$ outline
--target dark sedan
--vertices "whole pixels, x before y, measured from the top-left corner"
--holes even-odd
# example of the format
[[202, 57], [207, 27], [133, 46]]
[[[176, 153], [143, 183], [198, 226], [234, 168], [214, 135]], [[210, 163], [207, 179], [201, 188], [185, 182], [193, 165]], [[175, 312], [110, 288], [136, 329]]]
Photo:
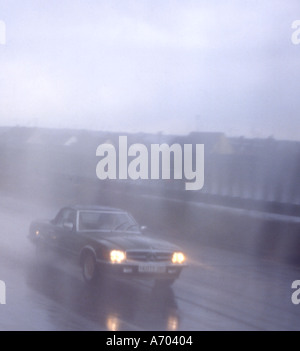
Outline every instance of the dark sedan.
[[136, 277], [140, 278], [153, 279], [158, 283], [171, 284], [178, 278], [185, 264], [185, 256], [180, 248], [166, 241], [157, 239], [144, 235], [141, 228], [130, 214], [123, 210], [107, 207], [72, 206], [61, 209], [53, 220], [45, 221], [35, 221], [31, 223], [29, 237], [37, 246], [37, 250], [41, 254], [52, 251], [81, 265], [84, 280], [89, 283], [93, 283], [107, 276]]

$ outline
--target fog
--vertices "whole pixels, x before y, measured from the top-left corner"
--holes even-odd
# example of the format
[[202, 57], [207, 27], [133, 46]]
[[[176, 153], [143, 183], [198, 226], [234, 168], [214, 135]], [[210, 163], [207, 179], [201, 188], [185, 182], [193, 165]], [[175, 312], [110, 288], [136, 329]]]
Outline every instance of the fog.
[[12, 1], [0, 5], [0, 16], [6, 27], [6, 45], [0, 45], [1, 78], [0, 87], [1, 96], [0, 107], [2, 124], [62, 128], [76, 128], [133, 132], [163, 132], [169, 134], [185, 134], [191, 131], [221, 131], [231, 136], [264, 137], [272, 136], [282, 139], [298, 139], [299, 119], [297, 115], [299, 100], [297, 96], [299, 46], [292, 43], [292, 36], [296, 29], [292, 29], [292, 23], [296, 20], [299, 9], [298, 1], [279, 1], [247, 2], [229, 1], [221, 2], [211, 1], [168, 1], [164, 2], [134, 1], [90, 1], [86, 4], [79, 1], [53, 1], [42, 4], [36, 1]]
[[[6, 304], [0, 303], [0, 330], [298, 330], [300, 318], [297, 291], [290, 286], [299, 278], [299, 256], [300, 192], [298, 187], [300, 151], [297, 85], [299, 79], [297, 33], [292, 24], [297, 18], [298, 2], [213, 1], [87, 1], [39, 2], [30, 0], [25, 2], [10, 1], [0, 5], [0, 221], [0, 281], [5, 283]], [[47, 250], [40, 255], [38, 246], [27, 238], [33, 221], [54, 219], [61, 207], [78, 205], [115, 207], [129, 212], [145, 230], [141, 235], [157, 240], [162, 239], [179, 246], [186, 255], [188, 264], [173, 285], [163, 289], [149, 279], [105, 279], [95, 286], [88, 286], [82, 277], [82, 267], [71, 262], [64, 254], [58, 256]], [[154, 165], [151, 155], [152, 149], [157, 151]], [[128, 150], [118, 142], [126, 139]], [[169, 151], [172, 144], [177, 152]]]

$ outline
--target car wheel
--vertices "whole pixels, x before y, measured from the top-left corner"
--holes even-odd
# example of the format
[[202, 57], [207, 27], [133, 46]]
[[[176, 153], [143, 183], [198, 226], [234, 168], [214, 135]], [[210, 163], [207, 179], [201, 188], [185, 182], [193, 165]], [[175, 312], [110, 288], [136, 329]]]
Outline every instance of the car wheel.
[[93, 254], [89, 253], [85, 255], [85, 256], [82, 263], [82, 271], [83, 277], [86, 283], [91, 284], [95, 283], [97, 279], [97, 267], [95, 258]]

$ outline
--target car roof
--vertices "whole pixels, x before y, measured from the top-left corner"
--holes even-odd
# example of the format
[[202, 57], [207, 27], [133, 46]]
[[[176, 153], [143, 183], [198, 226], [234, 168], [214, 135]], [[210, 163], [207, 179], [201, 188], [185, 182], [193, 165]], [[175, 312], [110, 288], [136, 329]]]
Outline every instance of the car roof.
[[81, 211], [79, 210], [86, 211], [101, 211], [118, 212], [125, 212], [127, 211], [117, 208], [105, 206], [91, 205], [74, 205], [68, 207], [76, 211]]

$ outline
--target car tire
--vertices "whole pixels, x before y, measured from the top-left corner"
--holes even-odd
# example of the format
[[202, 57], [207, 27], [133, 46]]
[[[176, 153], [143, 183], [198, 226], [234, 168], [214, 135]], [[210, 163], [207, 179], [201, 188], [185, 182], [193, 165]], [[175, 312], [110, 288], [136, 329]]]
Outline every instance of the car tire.
[[96, 261], [94, 255], [91, 253], [87, 253], [84, 257], [82, 261], [82, 274], [85, 282], [90, 285], [95, 284], [97, 280], [98, 276], [98, 271]]

